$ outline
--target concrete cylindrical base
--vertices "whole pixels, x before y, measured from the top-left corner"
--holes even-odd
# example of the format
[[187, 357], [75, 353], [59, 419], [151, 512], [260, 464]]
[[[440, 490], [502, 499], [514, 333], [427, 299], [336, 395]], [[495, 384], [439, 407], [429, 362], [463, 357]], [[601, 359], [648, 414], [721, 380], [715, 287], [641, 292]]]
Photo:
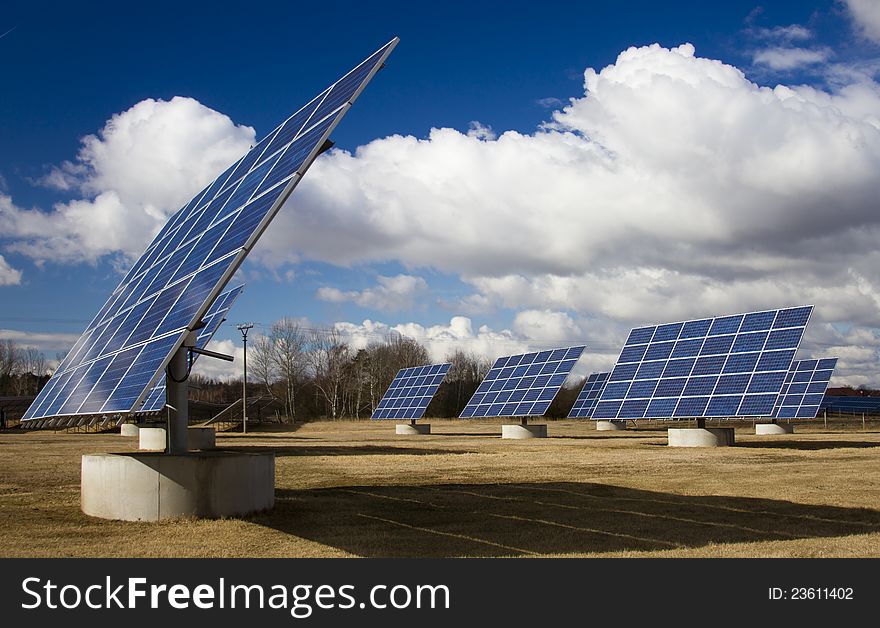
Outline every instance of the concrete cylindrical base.
[[188, 445], [190, 450], [206, 450], [215, 449], [216, 445], [216, 432], [214, 427], [188, 427]]
[[138, 425], [131, 423], [123, 423], [120, 427], [120, 432], [122, 436], [131, 437], [135, 437], [139, 435], [139, 429]]
[[396, 424], [396, 435], [427, 435], [431, 433], [431, 424], [419, 424], [412, 423], [408, 424]]
[[596, 420], [596, 429], [599, 431], [611, 431], [626, 430], [626, 421], [618, 421], [600, 420]]
[[252, 454], [216, 451], [190, 454], [180, 456], [150, 453], [82, 455], [81, 494], [81, 508], [85, 514], [106, 519], [134, 521], [150, 521], [187, 517], [217, 517], [243, 515], [269, 509], [274, 506], [274, 453]]
[[543, 438], [547, 437], [547, 424], [528, 424], [524, 425], [520, 424], [504, 424], [502, 427], [502, 439], [520, 439]]
[[166, 447], [166, 430], [163, 428], [149, 428], [145, 427], [139, 429], [138, 434], [139, 440], [139, 444], [138, 448], [143, 451], [165, 451]]
[[734, 428], [670, 428], [668, 431], [668, 446], [673, 447], [715, 447], [730, 446], [734, 444]]
[[794, 432], [794, 426], [789, 424], [767, 423], [755, 423], [755, 435], [777, 435], [790, 434]]

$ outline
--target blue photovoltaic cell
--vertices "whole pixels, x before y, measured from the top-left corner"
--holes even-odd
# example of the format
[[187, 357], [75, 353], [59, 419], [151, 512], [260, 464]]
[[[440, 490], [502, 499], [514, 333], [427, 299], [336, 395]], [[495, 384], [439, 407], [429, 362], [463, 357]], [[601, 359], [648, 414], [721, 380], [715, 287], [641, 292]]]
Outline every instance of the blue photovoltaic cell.
[[771, 415], [812, 311], [812, 305], [638, 328], [632, 330], [592, 414], [592, 419], [683, 418], [704, 417], [767, 416]]
[[[196, 346], [203, 349], [208, 343], [221, 325], [234, 302], [243, 290], [243, 286], [239, 286], [220, 295], [202, 319], [205, 324], [198, 332]], [[146, 396], [138, 412], [145, 412], [160, 411], [166, 404], [166, 376], [164, 372], [157, 383]], [[193, 353], [193, 364], [198, 358], [199, 354]]]
[[815, 418], [823, 402], [826, 390], [828, 386], [839, 358], [829, 358], [794, 361], [786, 375], [777, 400], [773, 418]]
[[497, 360], [461, 413], [460, 418], [492, 416], [543, 416], [584, 350], [584, 346], [573, 347], [502, 357]]
[[399, 371], [373, 413], [371, 419], [409, 419], [413, 420], [421, 418], [451, 366], [450, 362], [416, 367], [404, 368]]
[[608, 381], [611, 372], [593, 373], [588, 376], [580, 393], [575, 403], [569, 413], [567, 418], [587, 418], [591, 416], [597, 402], [601, 393]]
[[399, 41], [395, 38], [287, 119], [172, 216], [92, 320], [23, 417], [25, 421], [59, 415], [129, 412], [137, 409], [189, 330], [203, 317], [213, 297], [219, 293], [248, 251], [319, 153], [328, 136]]

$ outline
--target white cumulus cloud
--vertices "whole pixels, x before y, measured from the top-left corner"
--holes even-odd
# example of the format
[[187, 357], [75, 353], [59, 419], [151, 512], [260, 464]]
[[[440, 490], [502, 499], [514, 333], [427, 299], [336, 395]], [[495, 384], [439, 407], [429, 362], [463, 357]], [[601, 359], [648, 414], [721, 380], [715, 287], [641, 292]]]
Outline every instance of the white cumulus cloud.
[[316, 295], [320, 300], [335, 303], [353, 302], [361, 307], [385, 311], [394, 311], [411, 309], [417, 305], [419, 297], [427, 293], [428, 285], [422, 277], [404, 274], [400, 274], [392, 277], [378, 275], [376, 285], [360, 291], [343, 291], [333, 287], [324, 286], [317, 290]]
[[758, 65], [766, 66], [774, 70], [786, 71], [817, 64], [827, 61], [830, 55], [830, 50], [826, 48], [811, 48], [813, 49], [794, 47], [772, 47], [756, 51], [753, 57], [753, 62]]
[[699, 57], [691, 44], [668, 48], [655, 45], [625, 50], [611, 66], [585, 70], [584, 91], [533, 133], [509, 131], [492, 135], [433, 128], [426, 138], [396, 135], [372, 141], [353, 153], [337, 150], [321, 157], [255, 252], [271, 261], [313, 259], [340, 265], [398, 260], [408, 267], [432, 267], [458, 276], [475, 287], [477, 296], [467, 297], [485, 311], [496, 305], [514, 309], [569, 311], [619, 326], [814, 302], [817, 321], [880, 326], [880, 287], [874, 281], [880, 225], [876, 204], [880, 188], [880, 86], [862, 74], [826, 92], [804, 86], [762, 86], [750, 81], [740, 69], [718, 60]]
[[865, 37], [874, 41], [880, 43], [880, 4], [875, 0], [845, 0], [846, 5], [857, 27]]
[[45, 185], [81, 194], [82, 198], [56, 204], [51, 211], [18, 207], [8, 195], [0, 195], [0, 237], [11, 240], [7, 248], [40, 261], [49, 260], [64, 262], [94, 261], [103, 256], [118, 255], [129, 262], [140, 254], [168, 217], [254, 144], [255, 132], [251, 127], [235, 125], [230, 119], [190, 98], [176, 97], [168, 101], [147, 99], [112, 117], [97, 134], [84, 137], [76, 159], [51, 170], [41, 181]]
[[[0, 257], [0, 286], [20, 285], [22, 272], [12, 267], [1, 254]], [[2, 198], [0, 198], [0, 202], [2, 202]]]

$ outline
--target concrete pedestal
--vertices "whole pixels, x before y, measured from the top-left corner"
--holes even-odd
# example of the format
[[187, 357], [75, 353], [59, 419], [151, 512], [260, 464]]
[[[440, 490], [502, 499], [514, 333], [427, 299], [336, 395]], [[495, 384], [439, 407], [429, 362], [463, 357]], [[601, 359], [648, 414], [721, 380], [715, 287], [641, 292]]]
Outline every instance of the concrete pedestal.
[[396, 435], [427, 435], [431, 433], [431, 424], [420, 424], [411, 423], [407, 424], [396, 424]]
[[673, 447], [717, 447], [730, 446], [734, 444], [734, 428], [670, 428], [668, 431], [668, 446]]
[[216, 445], [216, 432], [214, 427], [188, 427], [188, 445], [191, 450], [208, 450], [215, 449]]
[[[165, 428], [151, 428], [145, 427], [139, 429], [138, 433], [139, 441], [139, 449], [143, 451], [165, 451], [167, 442], [166, 433]], [[216, 448], [216, 435], [215, 428], [211, 427], [188, 427], [188, 446], [190, 450], [209, 450]]]
[[547, 437], [547, 424], [502, 424], [502, 439], [520, 439], [543, 438]]
[[[135, 437], [139, 435], [139, 429], [138, 425], [131, 423], [123, 423], [120, 427], [120, 432], [122, 436], [129, 437]], [[163, 447], [164, 450], [164, 444]]]
[[165, 451], [167, 442], [166, 437], [166, 430], [163, 428], [151, 428], [145, 427], [138, 430], [139, 445], [138, 448], [143, 451], [156, 451], [161, 452]]
[[611, 431], [626, 430], [626, 421], [619, 421], [597, 420], [596, 423], [596, 429], [599, 431]]
[[755, 431], [756, 435], [777, 435], [790, 434], [794, 432], [794, 426], [789, 424], [767, 423], [755, 423]]
[[274, 506], [274, 453], [255, 454], [215, 451], [175, 455], [147, 453], [83, 455], [81, 471], [81, 508], [85, 514], [106, 519], [134, 521], [152, 521], [188, 517], [203, 517], [210, 518], [242, 515], [270, 509]]

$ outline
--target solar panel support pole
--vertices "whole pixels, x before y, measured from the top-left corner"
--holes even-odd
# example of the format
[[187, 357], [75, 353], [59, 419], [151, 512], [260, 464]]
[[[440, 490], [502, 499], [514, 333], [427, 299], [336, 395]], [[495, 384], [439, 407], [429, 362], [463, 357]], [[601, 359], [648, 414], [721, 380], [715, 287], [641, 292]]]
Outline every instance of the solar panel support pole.
[[166, 400], [169, 408], [166, 452], [170, 455], [182, 455], [188, 451], [188, 387], [187, 383], [188, 371], [189, 337], [173, 356], [167, 368], [166, 387]]

